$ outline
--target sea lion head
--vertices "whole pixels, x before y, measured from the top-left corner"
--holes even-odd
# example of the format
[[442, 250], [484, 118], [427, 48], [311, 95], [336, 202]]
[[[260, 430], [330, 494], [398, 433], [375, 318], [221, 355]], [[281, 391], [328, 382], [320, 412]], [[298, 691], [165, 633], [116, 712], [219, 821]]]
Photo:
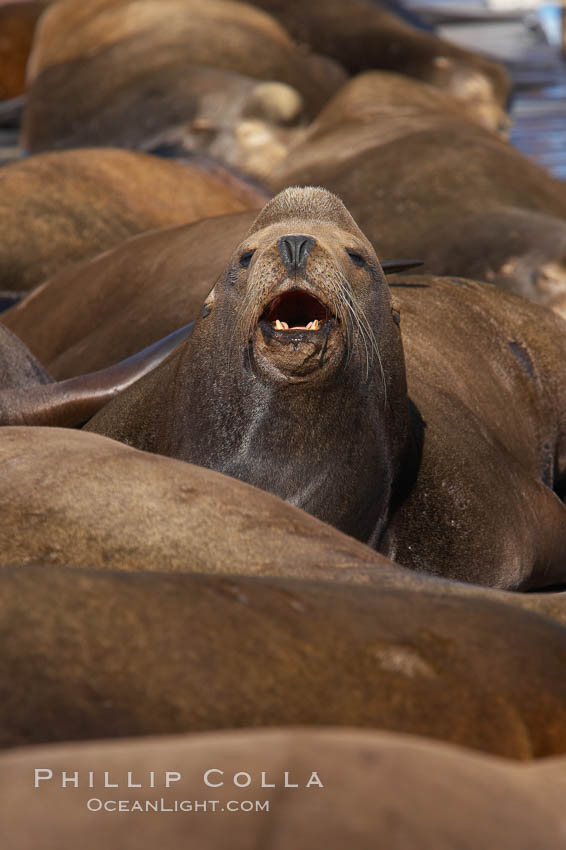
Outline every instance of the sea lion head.
[[208, 298], [204, 312], [218, 310], [217, 320], [232, 326], [232, 346], [243, 353], [247, 368], [262, 380], [278, 384], [301, 384], [320, 385], [354, 364], [362, 380], [369, 381], [377, 368], [385, 397], [386, 391], [380, 348], [383, 336], [398, 336], [392, 326], [391, 305], [386, 280], [373, 248], [338, 198], [323, 188], [287, 188], [265, 206], [245, 238], [233, 255], [226, 274]]

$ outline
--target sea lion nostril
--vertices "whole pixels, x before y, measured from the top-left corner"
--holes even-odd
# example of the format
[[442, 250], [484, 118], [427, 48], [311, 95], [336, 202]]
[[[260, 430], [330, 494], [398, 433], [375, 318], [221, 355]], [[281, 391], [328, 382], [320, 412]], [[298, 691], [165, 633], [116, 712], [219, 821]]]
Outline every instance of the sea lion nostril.
[[288, 271], [293, 271], [304, 268], [306, 264], [310, 250], [315, 245], [315, 240], [311, 237], [303, 235], [288, 235], [280, 238], [277, 242], [277, 247], [281, 257]]

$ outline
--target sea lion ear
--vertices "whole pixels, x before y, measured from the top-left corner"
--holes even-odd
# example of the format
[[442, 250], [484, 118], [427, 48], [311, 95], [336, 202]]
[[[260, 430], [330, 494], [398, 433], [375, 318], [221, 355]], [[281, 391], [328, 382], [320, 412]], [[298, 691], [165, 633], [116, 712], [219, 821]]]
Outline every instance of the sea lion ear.
[[391, 304], [391, 308], [392, 316], [393, 320], [398, 327], [401, 321], [400, 310], [400, 303], [396, 299], [392, 299]]
[[214, 303], [216, 297], [215, 292], [215, 287], [209, 292], [209, 293], [204, 302], [201, 312], [201, 318], [205, 318], [211, 313]]
[[404, 271], [424, 265], [424, 261], [411, 259], [396, 259], [392, 260], [384, 260], [379, 262], [385, 275]]

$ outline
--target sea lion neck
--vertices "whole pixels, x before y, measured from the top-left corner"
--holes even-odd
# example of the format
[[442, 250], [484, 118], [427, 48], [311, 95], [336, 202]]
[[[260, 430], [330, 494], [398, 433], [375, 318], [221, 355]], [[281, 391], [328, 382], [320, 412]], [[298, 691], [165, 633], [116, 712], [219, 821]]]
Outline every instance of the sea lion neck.
[[172, 437], [167, 454], [210, 468], [270, 492], [364, 542], [378, 540], [386, 521], [393, 488], [406, 441], [408, 412], [404, 371], [393, 364], [384, 363], [384, 377], [377, 365], [367, 378], [355, 358], [325, 383], [313, 384], [297, 382], [280, 383], [263, 380], [239, 361], [237, 353], [219, 359], [217, 352], [225, 337], [224, 322], [210, 318], [199, 323], [177, 359], [174, 396], [160, 407], [168, 410], [168, 428]]

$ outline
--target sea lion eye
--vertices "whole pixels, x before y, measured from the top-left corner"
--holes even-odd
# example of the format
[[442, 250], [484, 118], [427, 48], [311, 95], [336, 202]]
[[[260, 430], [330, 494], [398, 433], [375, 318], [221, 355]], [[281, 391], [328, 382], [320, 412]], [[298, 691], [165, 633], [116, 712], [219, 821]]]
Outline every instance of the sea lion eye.
[[252, 257], [255, 252], [255, 248], [242, 253], [239, 260], [241, 267], [246, 268], [249, 266]]
[[347, 253], [355, 265], [359, 267], [363, 267], [366, 266], [366, 262], [364, 258], [359, 254], [353, 251], [347, 250]]

